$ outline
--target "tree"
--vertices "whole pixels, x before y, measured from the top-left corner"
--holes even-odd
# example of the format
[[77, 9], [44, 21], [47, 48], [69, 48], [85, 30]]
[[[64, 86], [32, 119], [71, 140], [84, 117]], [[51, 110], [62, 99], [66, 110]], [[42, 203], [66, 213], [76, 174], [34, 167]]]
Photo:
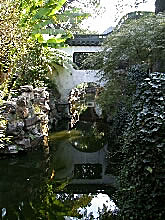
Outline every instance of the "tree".
[[[62, 192], [67, 184], [67, 182], [63, 183], [58, 186], [57, 185], [53, 180], [47, 180], [47, 181], [44, 185], [40, 187], [39, 192], [36, 198], [32, 201], [30, 201], [31, 207], [32, 209], [30, 214], [32, 215], [33, 213], [34, 218], [39, 219], [57, 219], [57, 220], [61, 219], [61, 220], [65, 219], [65, 216], [70, 216], [80, 218], [83, 216], [80, 214], [78, 209], [86, 207], [91, 201], [93, 197], [92, 195], [77, 195], [70, 193], [64, 193]], [[58, 190], [60, 193], [57, 194]]]
[[162, 133], [164, 129], [164, 117], [162, 117], [164, 109], [164, 77], [165, 67], [163, 63], [165, 52], [164, 36], [165, 34], [164, 13], [156, 15], [153, 13], [145, 13], [140, 17], [141, 12], [126, 15], [108, 38], [104, 45], [104, 50], [96, 55], [92, 60], [100, 68], [100, 73], [106, 81], [105, 89], [101, 95], [99, 102], [102, 106], [105, 112], [109, 122], [109, 147], [110, 163], [115, 157], [115, 174], [118, 175], [120, 189], [116, 191], [115, 199], [119, 208], [122, 219], [144, 220], [155, 219], [164, 220], [164, 208], [161, 204], [164, 199], [163, 177], [164, 163], [164, 139]]
[[[64, 10], [72, 10], [78, 13], [78, 11], [80, 16], [77, 17], [76, 20], [72, 26], [72, 32], [76, 34], [90, 34], [90, 33], [89, 29], [86, 29], [82, 28], [81, 24], [83, 20], [83, 17], [81, 16], [84, 16], [84, 18], [87, 18], [94, 15], [97, 16], [99, 14], [101, 14], [101, 10], [102, 8], [100, 2], [100, 0], [70, 0], [65, 3], [67, 4], [64, 4]], [[72, 18], [70, 21], [71, 25], [72, 23]]]
[[[23, 41], [26, 37], [26, 35], [25, 34], [23, 39], [19, 28], [17, 26], [19, 14], [17, 6], [18, 6], [16, 2], [15, 7], [8, 1], [4, 1], [0, 3], [0, 10], [1, 16], [0, 23], [1, 25], [0, 36], [2, 40], [0, 47], [0, 80], [1, 84], [5, 79], [6, 81], [7, 77], [10, 73], [10, 68], [8, 67], [12, 66], [11, 61], [11, 56], [14, 50], [18, 49], [20, 53], [23, 53], [22, 49], [24, 48], [23, 46], [25, 42]], [[18, 44], [18, 38], [20, 41], [19, 45], [20, 45], [19, 49], [17, 48]]]
[[164, 0], [156, 0], [155, 3], [155, 13], [157, 13], [165, 11], [165, 4]]
[[[155, 13], [163, 12], [165, 9], [165, 5], [164, 0], [155, 0]], [[130, 5], [132, 6], [134, 3], [135, 7], [138, 7], [139, 4], [144, 3], [150, 1], [148, 0], [136, 0], [132, 1]], [[117, 5], [118, 6], [123, 7], [124, 5], [124, 1], [122, 0], [118, 0]]]
[[135, 96], [128, 126], [124, 133], [124, 142], [121, 149], [123, 156], [119, 172], [120, 188], [117, 192], [117, 201], [118, 199], [121, 215], [126, 219], [136, 219], [141, 220], [145, 219], [162, 220], [164, 219], [165, 213], [163, 202], [165, 200], [164, 179], [164, 173], [165, 165], [164, 160], [165, 152], [164, 139], [163, 135], [165, 127], [164, 118], [162, 117], [164, 110], [164, 102], [162, 101], [165, 97], [164, 85], [165, 73], [152, 73], [139, 85]]
[[10, 1], [6, 1], [1, 2], [1, 23], [2, 28], [0, 34], [3, 40], [0, 49], [1, 54], [0, 61], [0, 70], [1, 90], [3, 91], [1, 94], [2, 98], [7, 94], [12, 87], [17, 88], [16, 84], [20, 86], [23, 83], [29, 83], [40, 86], [49, 81], [47, 75], [54, 67], [54, 64], [62, 65], [70, 60], [61, 53], [56, 50], [52, 53], [49, 48], [57, 48], [65, 46], [66, 39], [71, 37], [75, 27], [75, 23], [80, 23], [82, 19], [86, 18], [89, 15], [75, 8], [63, 11], [62, 8], [67, 1], [66, 0], [36, 1], [30, 0], [26, 1], [22, 0]]
[[[139, 17], [142, 12], [135, 12], [134, 19], [131, 13], [125, 16], [127, 17], [131, 17], [126, 20], [123, 17], [124, 23], [120, 22], [114, 31], [110, 34], [105, 43], [103, 51], [98, 53], [95, 58], [91, 58], [93, 63], [95, 59], [95, 65], [100, 66], [100, 73], [103, 79], [107, 80], [107, 86], [105, 90], [102, 94], [100, 102], [107, 113], [110, 111], [112, 115], [113, 109], [117, 112], [118, 104], [120, 103], [124, 103], [129, 105], [131, 100], [131, 94], [135, 91], [136, 87], [137, 80], [140, 80], [142, 76], [142, 73], [147, 73], [155, 71], [165, 71], [165, 67], [163, 62], [164, 52], [164, 36], [165, 32], [164, 19], [164, 15], [161, 16], [155, 15], [152, 13], [144, 13], [144, 15]], [[139, 73], [137, 71], [141, 72], [140, 78], [134, 75]], [[134, 73], [131, 77], [131, 71], [134, 71]], [[136, 71], [137, 67], [140, 70]]]

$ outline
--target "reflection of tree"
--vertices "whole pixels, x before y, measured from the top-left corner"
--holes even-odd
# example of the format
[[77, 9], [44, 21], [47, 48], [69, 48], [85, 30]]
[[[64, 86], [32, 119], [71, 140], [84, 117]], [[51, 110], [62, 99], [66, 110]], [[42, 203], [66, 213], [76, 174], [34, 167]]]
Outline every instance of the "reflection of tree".
[[91, 123], [87, 123], [79, 122], [77, 125], [77, 129], [81, 130], [82, 135], [78, 137], [72, 139], [72, 145], [76, 147], [78, 149], [82, 151], [93, 152], [95, 152], [102, 148], [105, 145], [106, 141], [106, 134], [105, 125], [102, 123], [95, 123], [97, 122]]
[[[35, 220], [39, 219], [44, 220], [56, 220], [64, 219], [64, 216], [69, 216], [82, 217], [77, 210], [81, 207], [86, 207], [90, 202], [93, 196], [83, 195], [76, 196], [71, 193], [67, 194], [62, 191], [67, 184], [67, 182], [59, 185], [52, 180], [48, 180], [42, 177], [42, 183], [36, 183], [34, 179], [28, 182], [28, 187], [26, 187], [22, 184], [25, 189], [25, 194], [19, 195], [19, 190], [17, 194], [19, 198], [16, 201], [11, 198], [12, 195], [10, 194], [9, 200], [1, 205], [0, 206], [0, 216], [3, 216], [3, 220], [18, 220], [18, 219], [22, 220], [26, 219], [27, 220]], [[57, 192], [61, 192], [58, 195]]]
[[121, 220], [121, 218], [118, 214], [118, 211], [120, 210], [117, 209], [113, 211], [109, 210], [104, 203], [103, 208], [102, 210], [98, 210], [99, 215], [99, 219], [104, 220]]
[[43, 219], [56, 220], [64, 219], [64, 216], [69, 216], [76, 217], [80, 218], [83, 215], [79, 214], [78, 210], [80, 207], [82, 208], [87, 206], [90, 202], [92, 198], [92, 196], [84, 195], [79, 195], [75, 196], [74, 194], [70, 194], [64, 193], [57, 194], [57, 190], [59, 189], [54, 182], [50, 181], [48, 181], [40, 190], [39, 196], [36, 200], [31, 202], [31, 207], [32, 207], [35, 218], [33, 219]]

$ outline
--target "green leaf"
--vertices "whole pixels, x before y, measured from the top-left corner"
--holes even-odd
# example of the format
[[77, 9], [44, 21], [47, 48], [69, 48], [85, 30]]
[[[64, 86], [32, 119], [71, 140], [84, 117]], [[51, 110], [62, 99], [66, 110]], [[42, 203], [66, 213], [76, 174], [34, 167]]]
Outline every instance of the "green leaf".
[[36, 0], [35, 2], [35, 6], [41, 6], [43, 4], [43, 0]]
[[37, 23], [39, 24], [34, 25], [34, 30], [36, 30], [44, 27], [49, 24], [52, 24], [53, 22], [51, 19], [49, 20], [44, 21]]
[[47, 43], [60, 43], [65, 41], [65, 40], [61, 38], [61, 39], [56, 38], [52, 38], [48, 40]]
[[50, 14], [51, 9], [49, 8], [40, 8], [36, 13], [34, 16], [32, 20], [40, 19], [46, 16], [48, 16], [49, 12]]
[[35, 38], [37, 39], [39, 43], [44, 43], [45, 42], [43, 37], [42, 34], [41, 34], [37, 33], [39, 34], [35, 34]]
[[151, 174], [153, 170], [152, 169], [149, 165], [146, 169], [148, 171], [149, 171]]
[[67, 0], [59, 0], [56, 7], [53, 9], [52, 10], [49, 14], [49, 16], [53, 16], [52, 15], [56, 14], [56, 12], [58, 12]]

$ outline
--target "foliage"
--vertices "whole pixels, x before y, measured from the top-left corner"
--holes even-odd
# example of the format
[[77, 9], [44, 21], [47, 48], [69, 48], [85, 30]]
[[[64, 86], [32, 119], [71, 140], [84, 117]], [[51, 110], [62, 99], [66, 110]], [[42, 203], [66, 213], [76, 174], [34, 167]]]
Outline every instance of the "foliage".
[[[64, 185], [59, 187], [56, 186], [55, 182], [54, 182], [50, 180], [40, 189], [40, 198], [37, 198], [37, 201], [33, 201], [31, 204], [34, 213], [34, 217], [37, 219], [55, 219], [59, 220], [61, 219], [65, 219], [64, 216], [81, 217], [82, 217], [79, 213], [78, 209], [81, 207], [82, 208], [87, 206], [90, 202], [92, 198], [92, 196], [84, 195], [80, 195], [74, 196], [76, 195], [69, 193], [71, 194], [63, 193], [62, 190], [64, 189]], [[61, 193], [56, 194], [58, 190], [61, 190]]]
[[35, 87], [38, 86], [48, 86], [54, 89], [55, 85], [53, 81], [53, 84], [49, 77], [54, 69], [54, 72], [56, 69], [55, 65], [60, 65], [65, 66], [70, 60], [68, 57], [57, 50], [52, 50], [49, 48], [57, 48], [65, 46], [65, 42], [67, 38], [72, 36], [71, 28], [76, 22], [80, 23], [82, 19], [86, 18], [88, 15], [75, 8], [74, 10], [69, 10], [62, 11], [62, 7], [66, 2], [66, 0], [56, 0], [46, 1], [30, 0], [26, 1], [22, 0], [10, 1], [6, 0], [0, 3], [1, 23], [1, 30], [0, 35], [2, 38], [2, 43], [0, 47], [0, 77], [1, 85], [0, 87], [2, 99], [7, 99], [10, 90], [19, 88], [20, 85], [31, 84]]
[[84, 19], [88, 18], [90, 15], [89, 13], [85, 13], [81, 8], [77, 8], [73, 7], [74, 8], [70, 8], [66, 10], [61, 14], [59, 12], [57, 19], [58, 22], [60, 22], [61, 29], [62, 28], [66, 30], [72, 30], [70, 31], [74, 34], [83, 32], [82, 31], [82, 30], [80, 26], [80, 25]]
[[86, 12], [91, 13], [89, 14], [94, 14], [96, 15], [100, 13], [101, 6], [100, 1], [101, 0], [68, 0], [67, 2], [69, 3], [69, 7], [71, 7], [71, 8], [76, 6], [77, 7], [81, 8]]
[[8, 79], [11, 75], [11, 67], [13, 67], [13, 59], [21, 54], [24, 54], [25, 50], [26, 49], [24, 45], [26, 45], [26, 35], [24, 32], [24, 37], [21, 31], [18, 27], [19, 14], [17, 1], [14, 5], [8, 1], [2, 1], [0, 5], [0, 10], [1, 18], [0, 23], [1, 21], [1, 29], [0, 36], [2, 40], [2, 42], [0, 46], [0, 81], [1, 83]]
[[13, 86], [14, 89], [18, 89], [20, 85], [27, 84], [31, 84], [35, 89], [35, 87], [39, 87], [46, 86], [54, 91], [56, 87], [55, 81], [51, 79], [53, 72], [56, 72], [56, 65], [59, 65], [67, 68], [67, 64], [71, 62], [69, 56], [68, 56], [64, 53], [56, 49], [51, 50], [47, 48], [41, 46], [41, 44], [37, 43], [34, 47], [30, 48], [29, 52], [22, 57], [21, 64], [17, 66], [15, 73], [17, 77]]
[[165, 5], [163, 0], [156, 0], [155, 3], [155, 13], [157, 13], [165, 11]]
[[165, 146], [164, 131], [165, 127], [164, 118], [164, 103], [165, 95], [164, 86], [165, 74], [163, 73], [152, 73], [149, 77], [144, 80], [144, 83], [141, 83], [138, 88], [135, 97], [130, 120], [128, 127], [124, 134], [124, 144], [122, 148], [123, 159], [121, 163], [121, 167], [119, 175], [120, 185], [120, 189], [118, 192], [118, 200], [121, 211], [121, 215], [126, 219], [164, 219], [165, 214], [163, 202], [165, 198], [164, 184], [165, 154]]
[[102, 148], [103, 148], [106, 142], [106, 137], [105, 139], [106, 133], [105, 124], [101, 123], [96, 123], [98, 122], [93, 123], [87, 122], [89, 123], [78, 122], [76, 128], [77, 129], [81, 131], [81, 135], [76, 137], [70, 138], [70, 140], [73, 146], [80, 151], [89, 152], [96, 152]]
[[[127, 0], [117, 0], [116, 3], [116, 7], [118, 11], [117, 15], [121, 14], [121, 12], [127, 11], [124, 9], [129, 7], [132, 8], [138, 8], [138, 6], [142, 3], [146, 3], [150, 1], [148, 0], [133, 0], [128, 2]], [[165, 7], [164, 0], [155, 0], [155, 13], [163, 12], [165, 9]]]
[[117, 191], [114, 197], [120, 210], [120, 215], [122, 219], [156, 219], [163, 220], [165, 215], [163, 206], [164, 196], [164, 171], [165, 166], [164, 161], [164, 146], [165, 142], [163, 134], [164, 130], [164, 73], [157, 72], [165, 72], [164, 59], [165, 50], [164, 38], [165, 32], [164, 13], [156, 15], [152, 14], [145, 14], [140, 17], [130, 18], [125, 20], [120, 23], [108, 38], [104, 45], [104, 50], [93, 58], [100, 67], [100, 73], [106, 82], [105, 89], [98, 100], [106, 114], [110, 130], [109, 150], [110, 170], [115, 164], [115, 173], [119, 178], [120, 187]]
[[[102, 52], [98, 52], [91, 62], [95, 62], [95, 63], [100, 69], [100, 75], [102, 75], [102, 79], [107, 82], [104, 93], [101, 96], [100, 103], [105, 111], [108, 112], [114, 113], [117, 111], [119, 103], [122, 103], [129, 107], [131, 103], [131, 98], [136, 89], [136, 85], [139, 78], [138, 76], [141, 75], [140, 81], [148, 72], [157, 71], [164, 71], [164, 64], [163, 59], [165, 51], [164, 39], [165, 31], [164, 14], [160, 15], [155, 15], [151, 14], [145, 14], [139, 18], [130, 18], [119, 24], [113, 32], [109, 36], [104, 45], [104, 48]], [[132, 78], [130, 73], [133, 72], [136, 77]]]
[[[62, 7], [66, 0], [62, 0], [40, 1], [34, 1], [30, 0], [26, 1], [22, 0], [19, 6], [19, 10], [21, 10], [20, 18], [20, 22], [19, 23], [21, 27], [21, 29], [25, 30], [29, 29], [29, 35], [38, 40], [39, 43], [43, 43], [47, 44], [52, 43], [54, 44], [54, 47], [61, 46], [62, 46], [66, 39], [65, 37], [68, 35], [70, 36], [70, 32], [68, 31], [61, 30], [56, 28], [56, 29], [49, 28], [49, 26], [59, 23], [57, 21], [57, 14]], [[44, 39], [44, 34], [56, 35], [55, 36], [51, 36], [50, 39]]]
[[[91, 16], [93, 17], [97, 17], [97, 16], [102, 14], [104, 10], [104, 9], [101, 4], [101, 1], [99, 0], [68, 0], [66, 4], [67, 5], [64, 5], [65, 10], [75, 10], [73, 9], [77, 8], [81, 15], [82, 14], [86, 15], [87, 16], [83, 18], [87, 18]], [[79, 18], [81, 18], [81, 17], [77, 17], [76, 22], [73, 26], [72, 24], [72, 32], [75, 34], [93, 34], [97, 32], [91, 31], [90, 32], [89, 28], [85, 28], [83, 25], [83, 22], [80, 22], [84, 20], [84, 19], [79, 21]], [[87, 21], [88, 23], [88, 20]]]
[[[126, 70], [133, 65], [137, 64], [146, 65], [146, 69], [155, 70], [157, 62], [162, 56], [164, 53], [164, 37], [165, 28], [164, 19], [164, 15], [156, 15], [151, 14], [145, 15], [138, 19], [128, 19], [120, 26], [115, 29], [115, 30], [109, 37], [105, 43], [105, 48], [102, 54], [104, 54], [104, 59], [103, 61], [105, 65], [103, 69], [105, 78], [106, 77], [109, 79], [114, 74], [116, 74], [116, 70], [122, 69]], [[110, 61], [112, 62], [106, 62], [106, 60]]]
[[[160, 63], [164, 56], [164, 38], [163, 36], [165, 28], [164, 21], [164, 14], [158, 16], [146, 13], [142, 16], [139, 17], [139, 13], [135, 14], [135, 17], [131, 12], [131, 18], [130, 15], [124, 17], [105, 43], [104, 46], [104, 50], [96, 55], [92, 60], [101, 68], [99, 74], [101, 74], [106, 83], [103, 91], [99, 96], [98, 102], [101, 106], [106, 117], [110, 125], [109, 130], [110, 156], [110, 172], [118, 172], [117, 166], [118, 162], [122, 157], [119, 149], [123, 142], [122, 134], [128, 119], [132, 104], [133, 96], [135, 94], [137, 86], [145, 79], [152, 70], [157, 69], [160, 71], [160, 66], [163, 70], [163, 66]], [[112, 170], [114, 162], [116, 168]]]

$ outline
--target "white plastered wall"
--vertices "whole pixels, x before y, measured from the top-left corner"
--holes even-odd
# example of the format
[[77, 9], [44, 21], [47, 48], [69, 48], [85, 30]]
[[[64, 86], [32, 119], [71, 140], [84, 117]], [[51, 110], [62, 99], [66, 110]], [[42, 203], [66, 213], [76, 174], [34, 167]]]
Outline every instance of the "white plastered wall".
[[[96, 82], [99, 80], [98, 76], [96, 76], [97, 71], [95, 70], [77, 70], [72, 67], [72, 65], [68, 65], [68, 68], [64, 68], [59, 66], [57, 67], [57, 71], [55, 74], [55, 78], [57, 86], [58, 89], [61, 95], [61, 102], [63, 103], [67, 103], [68, 101], [68, 97], [71, 90], [81, 83], [86, 82]], [[70, 46], [68, 47], [60, 49], [70, 55], [72, 60], [73, 62], [73, 56], [74, 52], [97, 52], [101, 50], [101, 47], [99, 46]]]

